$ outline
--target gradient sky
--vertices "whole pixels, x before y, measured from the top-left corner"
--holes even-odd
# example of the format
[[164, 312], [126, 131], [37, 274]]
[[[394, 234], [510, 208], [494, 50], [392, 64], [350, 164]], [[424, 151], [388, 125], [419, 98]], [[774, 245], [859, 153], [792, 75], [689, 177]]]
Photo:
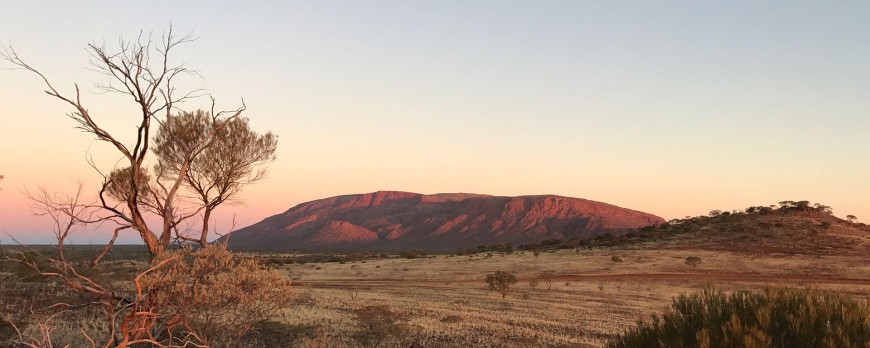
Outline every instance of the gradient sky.
[[[220, 105], [233, 109], [244, 96], [253, 127], [280, 135], [278, 160], [270, 166], [270, 177], [244, 191], [244, 205], [221, 208], [217, 226], [228, 229], [233, 213], [240, 228], [305, 201], [343, 194], [395, 189], [422, 193], [467, 192], [501, 195], [554, 194], [591, 199], [674, 218], [790, 200], [808, 200], [833, 206], [836, 216], [854, 215], [866, 222], [870, 212], [870, 63], [870, 2], [864, 1], [361, 1], [44, 2], [0, 1], [0, 38], [68, 93], [74, 81], [87, 88], [102, 78], [87, 69], [86, 43], [98, 42], [113, 48], [119, 36], [133, 38], [142, 29], [160, 34], [171, 22], [176, 31], [193, 31], [199, 39], [178, 49], [174, 58], [203, 73], [204, 81], [190, 81], [213, 92]], [[21, 190], [42, 185], [52, 190], [70, 191], [73, 179], [83, 179], [93, 191], [101, 180], [83, 160], [88, 152], [107, 170], [120, 158], [107, 146], [74, 129], [64, 104], [43, 94], [41, 82], [26, 72], [1, 70], [0, 81], [0, 173], [6, 176], [0, 192], [0, 229], [27, 243], [48, 242], [48, 221], [31, 215]], [[115, 133], [132, 133], [136, 115], [122, 96], [87, 93], [84, 98], [93, 115]], [[83, 231], [72, 240], [82, 243], [106, 241], [106, 234]], [[122, 241], [136, 241], [131, 232]]]

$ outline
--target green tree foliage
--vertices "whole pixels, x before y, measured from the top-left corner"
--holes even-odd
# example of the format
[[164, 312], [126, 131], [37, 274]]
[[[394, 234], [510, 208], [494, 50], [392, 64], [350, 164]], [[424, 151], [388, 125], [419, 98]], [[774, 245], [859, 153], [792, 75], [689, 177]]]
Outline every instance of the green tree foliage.
[[818, 290], [769, 289], [760, 292], [740, 291], [728, 294], [712, 289], [707, 289], [699, 293], [681, 296], [673, 300], [672, 306], [661, 316], [653, 316], [652, 321], [639, 322], [638, 326], [608, 343], [608, 348], [705, 347], [714, 348], [747, 347], [786, 347], [790, 348], [813, 347], [865, 347], [870, 340], [870, 308], [866, 299], [856, 300], [846, 295]]
[[504, 298], [512, 285], [518, 282], [517, 276], [505, 271], [497, 271], [487, 275], [485, 281], [489, 289], [499, 292], [502, 296]]

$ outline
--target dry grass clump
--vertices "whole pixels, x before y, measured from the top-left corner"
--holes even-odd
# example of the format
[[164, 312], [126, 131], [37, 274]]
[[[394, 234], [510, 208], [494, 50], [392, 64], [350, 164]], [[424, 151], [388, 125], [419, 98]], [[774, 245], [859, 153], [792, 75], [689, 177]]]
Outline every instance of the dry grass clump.
[[238, 348], [284, 347], [303, 340], [309, 340], [308, 347], [317, 346], [309, 343], [318, 339], [323, 328], [315, 325], [293, 325], [274, 320], [270, 320], [259, 323], [243, 336], [239, 343]]
[[394, 340], [401, 340], [408, 330], [405, 316], [392, 310], [387, 305], [379, 305], [377, 306], [367, 306], [354, 311], [358, 322], [358, 330], [351, 336], [356, 340], [364, 347], [378, 347], [384, 344], [388, 344]]
[[[289, 279], [280, 272], [264, 268], [254, 259], [231, 253], [221, 246], [209, 246], [198, 250], [184, 249], [165, 252], [151, 262], [115, 261], [94, 267], [82, 266], [75, 272], [68, 263], [59, 263], [72, 273], [100, 291], [91, 293], [76, 291], [52, 274], [37, 270], [59, 262], [45, 263], [46, 258], [20, 259], [33, 256], [21, 253], [8, 258], [0, 274], [0, 327], [0, 346], [65, 346], [76, 347], [107, 346], [152, 346], [180, 347], [194, 344], [215, 347], [237, 347], [239, 338], [254, 327], [268, 331], [270, 327], [261, 328], [256, 325], [274, 316], [296, 298]], [[41, 282], [27, 281], [40, 278]], [[72, 277], [65, 274], [65, 281]]]
[[[204, 341], [214, 346], [233, 346], [237, 340], [254, 326], [273, 316], [296, 298], [290, 280], [278, 271], [265, 269], [254, 259], [235, 255], [221, 246], [208, 246], [197, 250], [183, 249], [163, 253], [152, 262], [156, 264], [167, 261], [167, 263], [142, 277], [140, 284], [144, 292], [149, 294], [149, 304], [161, 309], [160, 318], [165, 318], [166, 335], [171, 336], [195, 333]], [[173, 332], [175, 325], [180, 328]]]
[[609, 343], [606, 347], [615, 348], [646, 347], [837, 347], [865, 347], [870, 340], [870, 307], [867, 300], [856, 300], [851, 297], [828, 291], [769, 288], [761, 292], [739, 291], [729, 294], [709, 288], [699, 293], [677, 297], [669, 310], [660, 316], [655, 315], [651, 322], [640, 322], [637, 327]]

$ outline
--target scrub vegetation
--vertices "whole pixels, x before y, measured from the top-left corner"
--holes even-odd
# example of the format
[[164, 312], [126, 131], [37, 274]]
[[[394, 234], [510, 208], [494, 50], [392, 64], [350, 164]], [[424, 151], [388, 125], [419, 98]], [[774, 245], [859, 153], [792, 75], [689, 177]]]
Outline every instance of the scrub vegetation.
[[[254, 257], [263, 266], [292, 280], [295, 297], [266, 320], [256, 322], [238, 341], [238, 346], [405, 347], [413, 345], [431, 347], [475, 346], [486, 347], [594, 347], [626, 345], [657, 333], [655, 323], [663, 323], [679, 309], [720, 313], [719, 317], [684, 323], [675, 339], [706, 337], [698, 333], [707, 330], [711, 342], [720, 342], [718, 328], [732, 324], [731, 313], [736, 313], [742, 328], [761, 324], [740, 317], [750, 312], [775, 318], [784, 313], [807, 320], [798, 329], [812, 331], [812, 313], [824, 314], [825, 309], [844, 308], [844, 314], [856, 319], [862, 313], [870, 286], [870, 268], [866, 267], [870, 234], [865, 227], [827, 215], [799, 215], [782, 213], [766, 215], [762, 221], [780, 221], [780, 228], [772, 223], [763, 240], [809, 246], [813, 240], [847, 238], [852, 242], [831, 250], [823, 240], [806, 249], [781, 246], [802, 252], [771, 253], [733, 241], [730, 251], [715, 242], [741, 235], [737, 232], [718, 228], [742, 223], [745, 216], [697, 218], [708, 223], [699, 227], [697, 232], [610, 246], [538, 249], [532, 250], [516, 249], [509, 253], [432, 253], [411, 259], [399, 254], [362, 253], [326, 256], [296, 253], [241, 254], [236, 257]], [[41, 321], [53, 311], [31, 314], [29, 308], [43, 308], [78, 295], [53, 279], [34, 275], [32, 268], [8, 260], [2, 264], [4, 312], [26, 335], [38, 333]], [[147, 251], [132, 246], [116, 246], [89, 276], [125, 284], [151, 265]], [[86, 343], [79, 328], [100, 328], [106, 325], [75, 312], [66, 311], [52, 320], [56, 343]], [[499, 271], [510, 273], [518, 279], [505, 295], [491, 290], [485, 279]], [[4, 247], [8, 255], [39, 260], [39, 253], [53, 253], [53, 248]], [[843, 319], [843, 332], [838, 343], [861, 340], [859, 322]], [[67, 246], [70, 259], [87, 256], [99, 249]], [[0, 328], [5, 340], [17, 339], [15, 330], [7, 325]], [[734, 307], [734, 298], [755, 301], [756, 307]], [[812, 232], [822, 221], [832, 221], [829, 229]], [[764, 332], [771, 337], [778, 337], [776, 332]], [[686, 264], [695, 257], [702, 262]], [[716, 302], [716, 308], [703, 307]], [[612, 262], [615, 255], [623, 262]]]

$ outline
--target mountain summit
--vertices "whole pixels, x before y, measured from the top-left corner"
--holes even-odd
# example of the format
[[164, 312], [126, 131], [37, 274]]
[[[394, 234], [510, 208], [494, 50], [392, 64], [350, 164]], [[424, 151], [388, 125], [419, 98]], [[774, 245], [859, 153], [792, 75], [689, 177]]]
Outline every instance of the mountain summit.
[[459, 193], [447, 193], [428, 195], [406, 192], [381, 191], [373, 193], [346, 195], [322, 199], [300, 204], [282, 213], [236, 231], [229, 236], [229, 249], [246, 251], [335, 251], [423, 249], [428, 250], [448, 250], [504, 243], [521, 244], [534, 243], [549, 239], [592, 238], [608, 232], [616, 232], [665, 222], [661, 217], [608, 204], [589, 200], [550, 195], [507, 197]]

